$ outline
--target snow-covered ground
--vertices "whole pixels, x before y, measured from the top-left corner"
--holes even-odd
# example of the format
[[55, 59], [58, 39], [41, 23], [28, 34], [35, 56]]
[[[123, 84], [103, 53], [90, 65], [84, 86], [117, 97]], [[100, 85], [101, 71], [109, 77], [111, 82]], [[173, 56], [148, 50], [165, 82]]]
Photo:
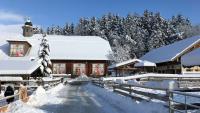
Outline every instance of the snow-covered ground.
[[38, 88], [35, 93], [31, 96], [30, 95], [30, 99], [27, 104], [20, 102], [22, 101], [17, 101], [9, 105], [9, 109], [8, 113], [24, 113], [22, 112], [29, 113], [64, 113], [68, 112], [73, 113], [87, 113], [91, 112], [102, 113], [167, 113], [168, 109], [164, 107], [161, 103], [145, 102], [138, 102], [134, 101], [130, 98], [114, 93], [106, 89], [103, 89], [95, 86], [91, 84], [89, 84], [82, 86], [71, 86], [69, 85], [65, 86], [61, 84], [59, 84], [59, 85], [47, 91], [46, 91], [41, 87]]
[[[90, 94], [99, 102], [102, 107], [104, 112], [109, 113], [168, 113], [168, 108], [164, 107], [162, 103], [145, 102], [141, 102], [135, 101], [132, 99], [128, 97], [123, 96], [116, 93], [114, 93], [109, 90], [108, 90], [94, 86], [95, 85], [88, 84], [85, 88], [88, 92]], [[112, 105], [115, 107], [110, 107], [110, 105]], [[118, 110], [120, 111], [115, 111]], [[116, 108], [118, 109], [115, 109]]]
[[[136, 101], [128, 97], [112, 92], [112, 90], [98, 87], [93, 85], [89, 83], [90, 84], [84, 85], [74, 85], [76, 86], [70, 85], [66, 85], [60, 84], [57, 86], [46, 91], [41, 87], [38, 87], [38, 88], [30, 97], [29, 101], [26, 103], [22, 103], [21, 101], [17, 101], [9, 105], [9, 109], [8, 113], [24, 113], [22, 112], [29, 113], [74, 113], [94, 113], [92, 112], [99, 113], [168, 113], [168, 108], [164, 107], [165, 103], [158, 101], [148, 101], [150, 102], [142, 101]], [[136, 90], [149, 91], [147, 92], [162, 93], [160, 92], [156, 92], [153, 90], [138, 89]], [[183, 101], [184, 97], [176, 97], [176, 94], [174, 98], [180, 100], [178, 101]], [[189, 100], [193, 102], [195, 101], [191, 100]]]
[[56, 104], [61, 104], [63, 103], [63, 99], [58, 97], [58, 93], [64, 86], [63, 84], [59, 84], [59, 85], [53, 88], [48, 90], [49, 91], [45, 91], [40, 85], [37, 89], [30, 97], [29, 101], [26, 103], [24, 103], [19, 100], [9, 105], [8, 109], [8, 113], [24, 113], [22, 112], [29, 113], [46, 113], [46, 111], [44, 110], [42, 110], [38, 107], [49, 104], [53, 104], [58, 105]]

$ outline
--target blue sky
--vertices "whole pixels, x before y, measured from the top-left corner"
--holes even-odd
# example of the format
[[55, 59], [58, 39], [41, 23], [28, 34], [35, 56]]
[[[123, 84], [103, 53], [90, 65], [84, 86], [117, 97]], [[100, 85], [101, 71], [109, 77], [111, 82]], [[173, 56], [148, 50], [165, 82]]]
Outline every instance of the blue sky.
[[29, 16], [35, 25], [36, 24], [41, 25], [45, 27], [53, 25], [63, 25], [67, 22], [72, 22], [77, 23], [80, 17], [90, 17], [94, 16], [99, 17], [106, 13], [111, 12], [116, 13], [122, 16], [124, 16], [130, 13], [137, 13], [142, 14], [145, 9], [155, 12], [161, 12], [161, 15], [165, 17], [165, 18], [169, 18], [173, 15], [182, 14], [187, 17], [191, 20], [193, 24], [200, 24], [200, 0], [0, 0], [0, 24], [16, 24], [23, 23], [23, 19], [25, 16]]

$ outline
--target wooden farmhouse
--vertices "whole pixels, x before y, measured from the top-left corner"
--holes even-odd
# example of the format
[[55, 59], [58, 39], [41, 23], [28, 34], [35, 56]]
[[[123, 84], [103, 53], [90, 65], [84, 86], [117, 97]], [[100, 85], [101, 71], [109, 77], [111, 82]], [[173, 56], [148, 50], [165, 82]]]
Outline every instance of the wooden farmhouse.
[[144, 60], [145, 60], [156, 63], [156, 67], [155, 71], [159, 73], [179, 74], [182, 73], [182, 74], [187, 73], [200, 73], [200, 36], [196, 36], [194, 37], [188, 38], [174, 43], [169, 45], [158, 48], [151, 51], [147, 53], [142, 57], [139, 59]]
[[131, 74], [142, 73], [151, 72], [155, 72], [156, 63], [155, 65], [155, 63], [144, 60], [145, 61], [138, 59], [132, 59], [122, 62], [114, 64], [108, 67], [109, 70], [112, 74], [112, 76], [127, 76]]
[[[49, 43], [50, 49], [50, 58], [52, 62], [52, 71], [54, 75], [59, 75], [61, 76], [70, 75], [73, 77], [78, 76], [82, 74], [89, 76], [96, 77], [105, 76], [107, 73], [107, 67], [109, 61], [107, 57], [111, 49], [109, 42], [97, 36], [65, 36], [51, 35], [47, 35], [47, 39]], [[40, 65], [38, 62], [38, 53], [42, 37], [42, 34], [34, 34], [34, 29], [32, 23], [28, 20], [22, 28], [23, 31], [17, 35], [8, 34], [7, 36], [1, 36], [0, 45], [0, 76], [21, 76], [25, 79], [27, 79], [31, 76], [37, 76], [37, 72], [39, 69]]]
[[112, 74], [112, 76], [125, 76], [126, 74], [135, 73], [139, 70], [133, 66], [136, 65], [134, 64], [141, 62], [141, 60], [137, 59], [132, 59], [122, 62], [111, 65], [108, 67], [109, 70]]

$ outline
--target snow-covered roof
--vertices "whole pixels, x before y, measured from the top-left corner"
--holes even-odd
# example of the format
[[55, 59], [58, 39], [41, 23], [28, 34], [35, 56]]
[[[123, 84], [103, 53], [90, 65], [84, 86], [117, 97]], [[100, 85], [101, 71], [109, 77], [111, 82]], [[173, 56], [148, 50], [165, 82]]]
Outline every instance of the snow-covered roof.
[[157, 65], [155, 63], [148, 61], [141, 61], [137, 63], [133, 66], [138, 67], [155, 67]]
[[[111, 50], [111, 48], [108, 41], [105, 40], [97, 36], [65, 36], [51, 35], [47, 35], [47, 37], [50, 47], [50, 57], [51, 59], [60, 60], [108, 60], [107, 56]], [[5, 37], [3, 41], [0, 36], [0, 59], [13, 59], [13, 56], [12, 58], [8, 56], [9, 48], [8, 42], [5, 41], [7, 37], [9, 40], [16, 41], [20, 40], [26, 41], [32, 45], [30, 52], [25, 56], [21, 58], [16, 58], [19, 59], [29, 59], [32, 57], [37, 57], [40, 43], [42, 38], [42, 35], [36, 34], [38, 35], [34, 35], [31, 37], [23, 37], [22, 35], [12, 36]]]
[[181, 61], [182, 65], [187, 66], [189, 66], [200, 65], [200, 48], [196, 49], [186, 54], [181, 57]]
[[[15, 25], [13, 30], [13, 26], [8, 26], [9, 28], [8, 30], [4, 30], [2, 29], [6, 26], [0, 26], [0, 58], [0, 73], [1, 75], [12, 74], [31, 74], [35, 69], [39, 67], [39, 65], [36, 61], [38, 60], [38, 53], [42, 37], [42, 34], [36, 34], [31, 37], [24, 37], [22, 34], [21, 24], [16, 26]], [[48, 40], [50, 47], [50, 59], [55, 60], [109, 60], [107, 56], [111, 50], [111, 48], [108, 41], [105, 40], [97, 36], [69, 36], [47, 35], [46, 37]], [[9, 41], [24, 41], [31, 45], [30, 49], [24, 57], [10, 57], [9, 54]], [[31, 61], [34, 59], [35, 62]]]
[[108, 67], [110, 69], [122, 66], [131, 64], [139, 62], [141, 62], [141, 60], [137, 59], [132, 59], [122, 62], [114, 64]]
[[34, 71], [39, 67], [39, 63], [35, 61], [25, 60], [0, 60], [0, 75], [15, 75], [30, 74]]
[[0, 79], [0, 81], [22, 81], [23, 79], [23, 78], [18, 76], [17, 78], [17, 76], [13, 77], [7, 76], [1, 76]]
[[186, 51], [194, 45], [200, 42], [200, 36], [196, 36], [194, 37], [188, 38], [174, 43], [169, 45], [158, 48], [151, 51], [147, 53], [142, 57], [139, 59], [143, 60], [152, 61], [150, 62], [158, 63], [170, 61], [172, 61], [183, 54]]

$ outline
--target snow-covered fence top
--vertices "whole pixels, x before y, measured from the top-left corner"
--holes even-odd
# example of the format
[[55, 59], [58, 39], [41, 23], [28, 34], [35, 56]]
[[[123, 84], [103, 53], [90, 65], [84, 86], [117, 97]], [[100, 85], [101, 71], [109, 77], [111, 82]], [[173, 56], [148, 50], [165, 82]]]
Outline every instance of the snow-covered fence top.
[[[63, 78], [57, 78], [55, 79], [51, 79], [37, 80], [18, 80], [18, 79], [16, 80], [12, 79], [10, 80], [6, 79], [6, 81], [2, 81], [0, 82], [5, 82], [11, 84], [15, 84], [14, 87], [14, 88], [18, 89], [20, 87], [20, 83], [25, 83], [27, 84], [27, 88], [36, 88], [41, 85], [45, 88], [47, 88], [58, 85], [60, 83], [61, 83]], [[4, 84], [0, 86], [4, 88], [7, 87], [7, 84]]]
[[147, 74], [135, 75], [123, 77], [105, 77], [101, 78], [101, 80], [106, 81], [112, 81], [110, 80], [115, 81], [118, 79], [123, 80], [127, 80], [141, 78], [152, 78], [150, 77], [154, 78], [152, 77], [159, 78], [170, 78], [174, 79], [183, 78], [195, 78], [200, 79], [200, 74], [159, 74], [153, 73], [149, 73]]

